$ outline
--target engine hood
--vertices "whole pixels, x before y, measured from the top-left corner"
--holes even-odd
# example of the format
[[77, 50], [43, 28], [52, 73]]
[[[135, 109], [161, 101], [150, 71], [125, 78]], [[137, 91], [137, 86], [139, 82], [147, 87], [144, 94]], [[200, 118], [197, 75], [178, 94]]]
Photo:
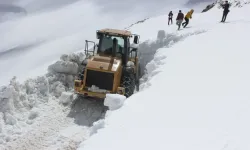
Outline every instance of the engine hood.
[[107, 71], [112, 72], [116, 72], [121, 64], [121, 60], [120, 58], [116, 58], [105, 56], [101, 56], [98, 55], [94, 56], [90, 59], [88, 60], [87, 67], [88, 69], [99, 70]]

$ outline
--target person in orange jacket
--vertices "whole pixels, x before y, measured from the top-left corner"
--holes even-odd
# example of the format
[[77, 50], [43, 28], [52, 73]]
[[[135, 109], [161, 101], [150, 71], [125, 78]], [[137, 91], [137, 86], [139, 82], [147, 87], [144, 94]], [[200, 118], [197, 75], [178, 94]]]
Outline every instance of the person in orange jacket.
[[194, 11], [192, 8], [186, 15], [184, 19], [186, 20], [184, 21], [186, 22], [182, 23], [183, 28], [184, 28], [188, 25], [189, 21], [189, 19], [192, 19], [192, 15]]

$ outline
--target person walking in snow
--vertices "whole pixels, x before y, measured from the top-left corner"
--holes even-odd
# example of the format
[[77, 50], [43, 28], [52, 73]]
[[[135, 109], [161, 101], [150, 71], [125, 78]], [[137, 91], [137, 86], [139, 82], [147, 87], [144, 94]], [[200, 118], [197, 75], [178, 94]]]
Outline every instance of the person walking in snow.
[[192, 19], [192, 15], [194, 11], [192, 8], [186, 15], [184, 19], [186, 20], [184, 21], [186, 22], [182, 23], [183, 28], [185, 28], [189, 23], [189, 19]]
[[230, 6], [228, 2], [229, 1], [225, 1], [225, 4], [222, 4], [221, 6], [224, 10], [223, 9], [223, 14], [221, 22], [225, 22], [227, 16], [229, 12], [229, 8]]
[[170, 22], [171, 20], [171, 25], [173, 23], [172, 20], [173, 14], [171, 10], [168, 15], [169, 16], [168, 19], [168, 26]]
[[183, 21], [184, 17], [184, 15], [181, 11], [180, 9], [176, 19], [176, 23], [178, 26], [178, 30], [180, 30], [180, 27]]

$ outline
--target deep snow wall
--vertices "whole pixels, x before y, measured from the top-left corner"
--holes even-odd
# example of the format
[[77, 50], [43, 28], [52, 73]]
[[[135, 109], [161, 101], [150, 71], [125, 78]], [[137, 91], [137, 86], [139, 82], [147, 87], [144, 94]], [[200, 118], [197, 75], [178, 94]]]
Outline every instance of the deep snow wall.
[[167, 33], [163, 30], [159, 30], [157, 34], [157, 39], [153, 41], [151, 40], [147, 40], [140, 44], [139, 45], [138, 47], [139, 51], [139, 58], [141, 69], [141, 85], [140, 85], [142, 89], [147, 83], [146, 81], [148, 80], [149, 76], [156, 68], [159, 64], [155, 58], [156, 54], [158, 49], [162, 48], [166, 48], [170, 47], [174, 44], [178, 42], [183, 40], [189, 36], [200, 34], [205, 32], [205, 30], [195, 31], [190, 33], [182, 34], [171, 33]]
[[15, 76], [10, 82], [9, 85], [3, 86], [0, 89], [0, 144], [6, 144], [16, 139], [31, 125], [42, 115], [39, 110], [44, 107], [55, 107], [53, 106], [45, 106], [50, 101], [55, 101], [55, 104], [59, 105], [63, 104], [70, 105], [73, 100], [73, 93], [72, 93], [74, 82], [75, 77], [76, 77], [81, 66], [81, 63], [85, 55], [80, 52], [78, 53], [74, 53], [67, 55], [62, 55], [60, 59], [56, 62], [48, 67], [48, 71], [45, 75], [34, 78], [27, 79], [23, 84], [18, 83]]

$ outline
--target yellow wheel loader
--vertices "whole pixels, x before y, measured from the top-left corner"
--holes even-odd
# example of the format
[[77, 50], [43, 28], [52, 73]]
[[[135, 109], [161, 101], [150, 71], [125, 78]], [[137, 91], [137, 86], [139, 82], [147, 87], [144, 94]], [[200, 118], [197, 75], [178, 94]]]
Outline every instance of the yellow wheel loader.
[[[120, 94], [128, 97], [132, 95], [135, 89], [138, 91], [139, 89], [140, 65], [138, 55], [138, 48], [130, 46], [133, 45], [139, 44], [139, 35], [133, 34], [130, 31], [114, 29], [103, 29], [101, 30], [97, 30], [96, 35], [98, 40], [98, 44], [92, 41], [86, 41], [85, 46], [85, 52], [86, 58], [83, 62], [83, 68], [77, 79], [74, 82], [74, 87], [75, 93], [82, 96], [96, 98], [104, 99], [107, 93]], [[89, 50], [89, 44], [93, 43], [93, 48]], [[133, 44], [130, 43], [131, 38], [133, 39]]]

